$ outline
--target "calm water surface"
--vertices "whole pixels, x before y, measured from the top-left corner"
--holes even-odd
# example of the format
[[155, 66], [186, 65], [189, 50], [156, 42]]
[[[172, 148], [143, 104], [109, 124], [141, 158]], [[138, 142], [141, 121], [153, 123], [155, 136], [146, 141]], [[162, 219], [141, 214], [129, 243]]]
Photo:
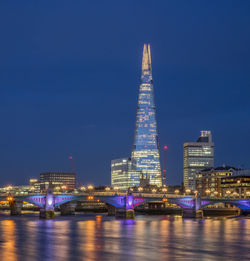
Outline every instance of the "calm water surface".
[[114, 218], [103, 215], [92, 215], [80, 214], [74, 217], [66, 217], [56, 216], [55, 220], [40, 220], [35, 214], [26, 214], [21, 217], [10, 217], [6, 215], [0, 215], [0, 261], [24, 261], [28, 260], [35, 261], [44, 260], [48, 261], [85, 260], [190, 260], [250, 260], [250, 219], [209, 219], [199, 220], [185, 219], [175, 216], [136, 216], [136, 220], [117, 220]]

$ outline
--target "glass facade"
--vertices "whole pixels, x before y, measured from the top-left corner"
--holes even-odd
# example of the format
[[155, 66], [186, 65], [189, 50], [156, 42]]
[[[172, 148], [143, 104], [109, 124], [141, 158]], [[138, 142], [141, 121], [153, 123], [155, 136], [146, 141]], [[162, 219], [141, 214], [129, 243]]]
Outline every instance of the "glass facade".
[[46, 172], [40, 174], [40, 182], [41, 190], [47, 189], [46, 188], [46, 186], [49, 185], [53, 187], [60, 186], [66, 186], [66, 189], [69, 190], [74, 190], [76, 185], [76, 175], [75, 173], [57, 172]]
[[139, 89], [139, 93], [137, 109], [136, 120], [135, 134], [132, 154], [132, 158], [136, 163], [136, 168], [142, 172], [144, 178], [148, 178], [151, 185], [162, 186], [161, 169], [160, 164], [159, 151], [158, 136], [156, 118], [156, 109], [154, 99], [154, 95], [152, 75], [151, 59], [150, 48], [150, 44], [144, 44], [142, 64], [142, 68], [141, 83]]
[[201, 135], [198, 139], [197, 142], [192, 142], [184, 143], [184, 187], [190, 189], [195, 190], [195, 183], [196, 173], [197, 173], [206, 168], [213, 168], [214, 166], [214, 145], [212, 141], [212, 136], [210, 131], [201, 131]]
[[122, 158], [120, 159], [112, 160], [111, 163], [111, 185], [112, 187], [116, 187], [121, 190], [126, 190], [130, 187], [139, 186], [140, 182], [141, 172], [136, 170], [135, 165], [135, 163], [130, 159], [132, 158]]

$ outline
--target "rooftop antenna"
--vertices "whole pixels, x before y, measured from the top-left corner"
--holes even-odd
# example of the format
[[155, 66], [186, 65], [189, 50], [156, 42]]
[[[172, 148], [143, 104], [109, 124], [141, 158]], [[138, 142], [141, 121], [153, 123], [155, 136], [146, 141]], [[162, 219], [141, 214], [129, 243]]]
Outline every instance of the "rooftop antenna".
[[164, 147], [164, 151], [163, 166], [163, 178], [162, 176], [163, 181], [163, 185], [166, 185], [166, 163], [167, 151], [168, 147], [166, 144]]
[[69, 159], [71, 163], [72, 167], [72, 172], [76, 174], [75, 167], [74, 166], [73, 157], [71, 156], [69, 156]]

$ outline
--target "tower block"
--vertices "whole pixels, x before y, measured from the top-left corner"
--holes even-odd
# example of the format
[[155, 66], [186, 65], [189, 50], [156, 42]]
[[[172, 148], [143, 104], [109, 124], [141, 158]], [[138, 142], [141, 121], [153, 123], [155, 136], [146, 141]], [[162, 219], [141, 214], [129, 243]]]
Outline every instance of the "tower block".
[[156, 110], [154, 98], [154, 92], [152, 74], [151, 56], [150, 45], [148, 44], [144, 44], [143, 53], [142, 64], [141, 83], [139, 89], [139, 94], [137, 108], [136, 118], [136, 122], [132, 154], [132, 158], [136, 163], [136, 168], [142, 172], [143, 178], [148, 180], [150, 185], [162, 186], [162, 182], [160, 162], [159, 149], [158, 134], [156, 118]]

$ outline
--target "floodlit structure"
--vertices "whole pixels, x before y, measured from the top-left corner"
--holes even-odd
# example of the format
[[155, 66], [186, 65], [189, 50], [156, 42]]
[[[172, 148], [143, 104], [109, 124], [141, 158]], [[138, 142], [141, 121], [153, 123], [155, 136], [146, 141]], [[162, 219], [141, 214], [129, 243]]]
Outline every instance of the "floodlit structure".
[[141, 172], [137, 170], [136, 171], [135, 164], [131, 159], [132, 158], [122, 158], [120, 159], [116, 159], [111, 161], [111, 183], [112, 187], [117, 187], [117, 189], [122, 190], [126, 190], [130, 187], [140, 186], [140, 180]]
[[160, 163], [159, 151], [158, 136], [156, 118], [156, 109], [155, 105], [152, 75], [151, 57], [150, 48], [150, 44], [144, 44], [142, 64], [142, 68], [141, 83], [139, 89], [139, 93], [137, 109], [136, 120], [135, 133], [132, 154], [132, 160], [134, 160], [136, 164], [136, 169], [141, 171], [144, 179], [148, 179], [150, 185], [162, 186], [161, 170]]
[[65, 190], [70, 191], [74, 190], [76, 186], [76, 175], [75, 173], [67, 172], [43, 172], [45, 173], [40, 173], [40, 188], [41, 190], [45, 190], [49, 187], [55, 188], [58, 187], [64, 188]]
[[196, 173], [197, 173], [204, 169], [209, 168], [213, 168], [214, 166], [214, 144], [212, 141], [212, 136], [211, 131], [210, 131], [204, 130], [206, 131], [201, 131], [201, 135], [197, 140], [197, 142], [188, 142], [184, 143], [184, 187], [187, 189], [195, 190], [195, 183]]

